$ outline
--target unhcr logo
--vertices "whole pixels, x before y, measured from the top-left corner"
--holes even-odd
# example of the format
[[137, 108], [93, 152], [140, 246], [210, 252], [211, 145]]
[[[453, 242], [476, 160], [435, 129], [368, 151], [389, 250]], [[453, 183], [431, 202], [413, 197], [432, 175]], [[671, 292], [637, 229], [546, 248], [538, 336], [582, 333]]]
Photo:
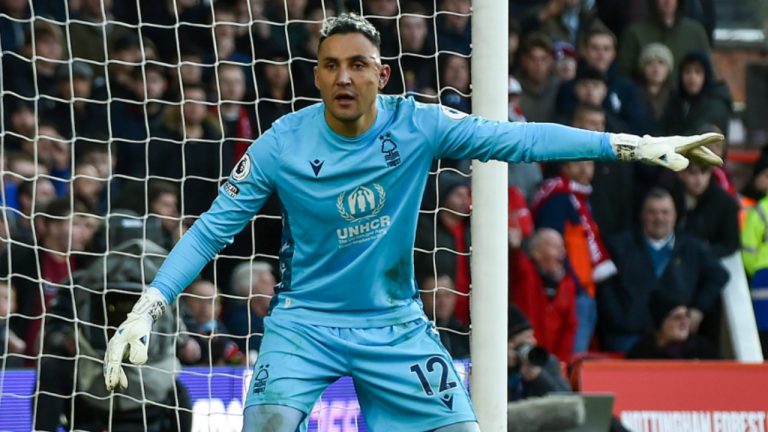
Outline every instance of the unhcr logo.
[[348, 193], [342, 192], [337, 198], [337, 209], [342, 217], [349, 222], [355, 222], [362, 219], [375, 216], [381, 211], [384, 206], [386, 198], [386, 194], [384, 188], [376, 182], [371, 185], [359, 186]]
[[342, 228], [336, 230], [340, 248], [373, 240], [386, 234], [391, 223], [390, 216], [386, 215], [379, 215], [383, 208], [386, 200], [386, 193], [383, 187], [377, 183], [369, 185], [360, 186], [347, 193], [341, 193], [337, 198], [337, 208], [340, 215], [350, 224]]

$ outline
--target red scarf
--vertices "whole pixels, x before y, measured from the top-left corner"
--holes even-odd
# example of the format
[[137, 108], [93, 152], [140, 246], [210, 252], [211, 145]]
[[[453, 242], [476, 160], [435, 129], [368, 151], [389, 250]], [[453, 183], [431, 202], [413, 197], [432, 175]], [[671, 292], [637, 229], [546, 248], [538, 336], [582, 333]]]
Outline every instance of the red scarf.
[[[245, 153], [254, 138], [255, 138], [250, 118], [248, 112], [244, 106], [239, 106], [237, 125], [234, 136], [228, 137], [229, 138], [236, 138], [232, 163], [233, 165], [239, 161]], [[214, 106], [209, 110], [214, 116], [218, 116], [218, 108]]]
[[737, 193], [732, 183], [728, 173], [724, 169], [720, 167], [715, 167], [712, 169], [712, 173], [716, 180], [719, 185], [727, 192], [732, 196], [737, 197]]
[[543, 202], [559, 194], [568, 194], [571, 202], [578, 214], [581, 226], [585, 231], [589, 255], [593, 266], [593, 278], [595, 282], [599, 282], [614, 274], [616, 270], [615, 266], [611, 260], [609, 254], [598, 233], [598, 227], [592, 216], [589, 203], [589, 197], [592, 192], [592, 186], [579, 184], [568, 179], [564, 174], [559, 177], [548, 179], [543, 183], [535, 197], [532, 207], [534, 215], [538, 212]]

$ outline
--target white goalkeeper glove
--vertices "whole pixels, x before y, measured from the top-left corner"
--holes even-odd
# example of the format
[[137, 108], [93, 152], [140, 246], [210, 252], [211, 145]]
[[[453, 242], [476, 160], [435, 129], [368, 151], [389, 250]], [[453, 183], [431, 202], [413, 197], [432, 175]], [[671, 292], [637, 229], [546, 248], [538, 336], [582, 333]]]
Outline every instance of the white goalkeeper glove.
[[119, 385], [121, 389], [126, 389], [128, 385], [127, 378], [122, 366], [122, 361], [125, 356], [126, 348], [130, 347], [129, 361], [134, 364], [140, 365], [146, 363], [148, 356], [148, 345], [150, 340], [152, 324], [158, 320], [165, 310], [167, 302], [157, 289], [151, 288], [143, 294], [108, 343], [105, 355], [103, 372], [107, 390], [113, 390]]
[[709, 133], [691, 136], [652, 137], [648, 135], [642, 137], [629, 134], [612, 134], [610, 136], [611, 146], [618, 159], [624, 161], [639, 161], [651, 164], [660, 165], [675, 171], [685, 170], [691, 161], [700, 164], [722, 166], [723, 162], [721, 158], [708, 149], [706, 145], [724, 140], [724, 135], [717, 133]]

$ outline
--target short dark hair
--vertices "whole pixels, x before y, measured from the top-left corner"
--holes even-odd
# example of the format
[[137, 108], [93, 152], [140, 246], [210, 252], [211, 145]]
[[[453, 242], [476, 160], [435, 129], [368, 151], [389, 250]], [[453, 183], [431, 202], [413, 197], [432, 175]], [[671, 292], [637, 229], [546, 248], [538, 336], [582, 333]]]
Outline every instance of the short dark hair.
[[320, 38], [318, 44], [318, 49], [326, 38], [338, 34], [343, 34], [358, 33], [364, 35], [380, 52], [381, 38], [379, 31], [367, 20], [363, 17], [354, 13], [343, 13], [338, 16], [328, 18], [324, 23], [320, 33]]
[[671, 199], [674, 203], [674, 199], [671, 193], [667, 189], [660, 187], [652, 187], [646, 194], [643, 200], [643, 209], [647, 201], [651, 199]]
[[547, 34], [540, 32], [532, 32], [525, 37], [521, 43], [520, 50], [521, 55], [527, 55], [536, 48], [540, 48], [542, 49], [554, 57], [554, 47], [551, 38]]

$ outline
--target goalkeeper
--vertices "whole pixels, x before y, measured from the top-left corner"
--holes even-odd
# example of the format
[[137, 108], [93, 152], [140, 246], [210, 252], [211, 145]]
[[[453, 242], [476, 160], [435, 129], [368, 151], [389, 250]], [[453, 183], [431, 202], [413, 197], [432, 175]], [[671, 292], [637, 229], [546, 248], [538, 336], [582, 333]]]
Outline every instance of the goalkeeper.
[[281, 282], [276, 288], [260, 352], [245, 403], [244, 431], [294, 431], [304, 426], [314, 404], [326, 387], [343, 375], [353, 377], [359, 401], [369, 427], [376, 430], [456, 432], [479, 430], [471, 403], [436, 332], [422, 311], [414, 279], [412, 250], [420, 201], [433, 158], [500, 160], [508, 162], [586, 159], [644, 161], [677, 170], [687, 167], [689, 157], [718, 165], [723, 162], [702, 145], [723, 139], [720, 134], [659, 138], [592, 132], [558, 125], [497, 122], [463, 114], [442, 106], [420, 104], [408, 98], [378, 95], [390, 77], [390, 68], [381, 63], [379, 32], [366, 20], [353, 14], [342, 14], [325, 22], [320, 39], [315, 81], [324, 102], [285, 116], [251, 145], [244, 157], [238, 162], [209, 210], [194, 224], [169, 255], [151, 285], [109, 343], [104, 370], [107, 389], [128, 385], [121, 363], [128, 348], [132, 364], [144, 363], [152, 325], [206, 264], [247, 224], [274, 191], [279, 195], [283, 208], [283, 238], [280, 253]]

